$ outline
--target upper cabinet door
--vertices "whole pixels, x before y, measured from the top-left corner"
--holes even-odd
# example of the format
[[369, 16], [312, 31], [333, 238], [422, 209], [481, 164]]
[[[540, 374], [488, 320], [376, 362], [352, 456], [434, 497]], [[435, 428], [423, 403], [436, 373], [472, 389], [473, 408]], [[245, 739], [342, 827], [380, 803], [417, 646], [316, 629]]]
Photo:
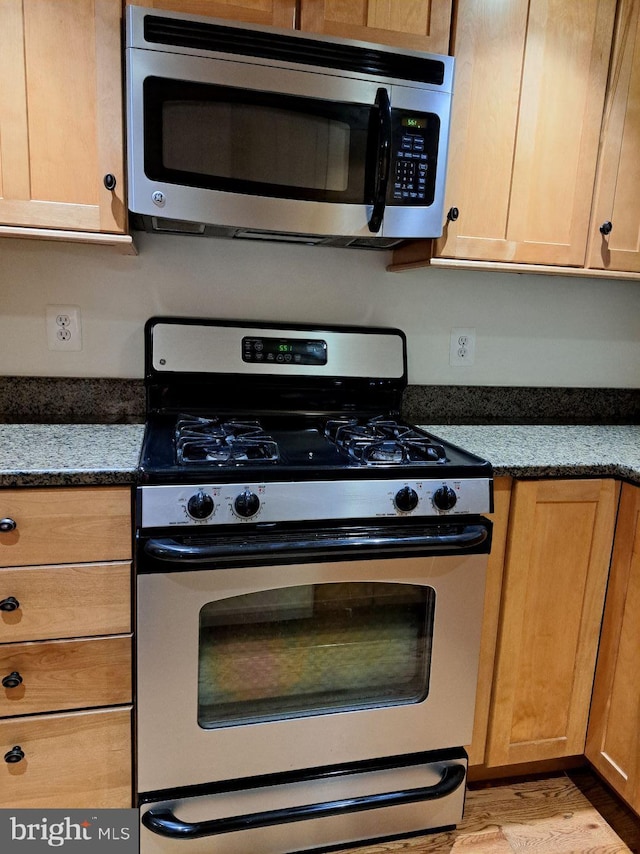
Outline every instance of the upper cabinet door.
[[621, 0], [617, 24], [610, 80], [610, 90], [605, 108], [601, 154], [594, 206], [588, 266], [592, 268], [640, 273], [640, 4], [634, 0]]
[[[124, 232], [126, 220], [124, 196], [120, 29], [121, 7], [119, 0], [2, 0], [0, 7], [0, 218], [2, 224], [91, 232]], [[105, 175], [115, 176], [115, 190], [105, 187]]]
[[295, 24], [296, 0], [126, 0], [126, 5], [137, 5], [184, 14], [204, 15], [248, 23], [274, 26], [282, 28], [293, 28]]
[[449, 46], [452, 0], [403, 0], [396, 2], [384, 0], [301, 0], [300, 30], [370, 42], [385, 44], [408, 49], [444, 54], [449, 53]]
[[616, 0], [511, 0], [507, 3], [487, 3], [480, 0], [459, 0], [453, 51], [456, 61], [446, 208], [458, 207], [459, 219], [449, 222], [435, 252], [444, 257], [539, 264], [580, 266], [584, 264], [615, 12]]

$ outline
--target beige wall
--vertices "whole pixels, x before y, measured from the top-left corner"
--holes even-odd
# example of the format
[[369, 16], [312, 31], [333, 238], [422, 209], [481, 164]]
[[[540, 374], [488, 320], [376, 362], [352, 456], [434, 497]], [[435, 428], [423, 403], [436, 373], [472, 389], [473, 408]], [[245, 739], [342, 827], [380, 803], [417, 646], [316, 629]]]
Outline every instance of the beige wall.
[[[518, 385], [640, 387], [640, 282], [429, 270], [392, 274], [385, 271], [389, 253], [137, 234], [138, 257], [117, 256], [111, 249], [23, 240], [0, 240], [0, 375], [141, 377], [143, 373], [143, 324], [153, 314], [176, 314], [232, 318], [386, 325], [400, 326], [409, 336], [410, 382], [423, 384]], [[45, 309], [48, 304], [75, 304], [81, 308], [83, 348], [79, 353], [49, 352], [45, 332]], [[450, 328], [473, 326], [477, 329], [476, 361], [473, 367], [449, 367]]]

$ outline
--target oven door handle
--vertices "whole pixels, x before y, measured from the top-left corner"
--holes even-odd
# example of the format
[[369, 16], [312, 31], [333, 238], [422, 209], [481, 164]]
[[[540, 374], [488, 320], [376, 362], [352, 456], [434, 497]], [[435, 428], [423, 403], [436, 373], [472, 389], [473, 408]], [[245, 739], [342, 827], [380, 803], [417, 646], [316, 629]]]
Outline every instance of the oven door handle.
[[455, 531], [437, 529], [434, 534], [424, 530], [394, 529], [393, 534], [376, 528], [341, 533], [336, 531], [312, 532], [305, 536], [302, 532], [290, 537], [279, 535], [260, 535], [217, 538], [212, 536], [211, 541], [201, 540], [197, 542], [181, 541], [170, 538], [151, 538], [144, 543], [144, 553], [150, 558], [171, 563], [198, 563], [219, 559], [279, 556], [313, 557], [333, 554], [346, 554], [359, 550], [363, 553], [381, 554], [385, 552], [404, 553], [426, 552], [440, 550], [445, 553], [463, 553], [480, 548], [489, 539], [489, 529], [486, 523], [466, 525]]
[[326, 817], [340, 814], [401, 805], [444, 798], [457, 790], [463, 783], [466, 773], [464, 765], [456, 764], [444, 767], [440, 780], [435, 785], [387, 793], [383, 793], [291, 807], [197, 822], [187, 822], [177, 818], [169, 807], [154, 807], [143, 814], [141, 821], [146, 828], [159, 835], [173, 839], [196, 839], [235, 831], [255, 829], [293, 822]]

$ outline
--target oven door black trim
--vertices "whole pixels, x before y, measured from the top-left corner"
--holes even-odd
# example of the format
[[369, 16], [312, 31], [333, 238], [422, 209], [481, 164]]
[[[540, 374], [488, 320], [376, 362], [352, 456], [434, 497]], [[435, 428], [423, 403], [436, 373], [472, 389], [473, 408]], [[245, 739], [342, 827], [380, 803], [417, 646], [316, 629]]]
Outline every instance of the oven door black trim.
[[352, 775], [358, 773], [373, 772], [436, 763], [446, 763], [463, 762], [466, 768], [469, 756], [463, 747], [457, 747], [407, 754], [395, 755], [295, 770], [278, 772], [181, 787], [142, 792], [138, 796], [138, 807], [169, 800], [173, 801], [278, 785], [307, 782]]
[[479, 554], [490, 553], [492, 525], [488, 519], [480, 518], [456, 523], [420, 525], [314, 527], [306, 529], [245, 530], [199, 536], [188, 535], [140, 537], [137, 567], [138, 573], [144, 573], [189, 570], [200, 567], [241, 566], [266, 564], [353, 559]]

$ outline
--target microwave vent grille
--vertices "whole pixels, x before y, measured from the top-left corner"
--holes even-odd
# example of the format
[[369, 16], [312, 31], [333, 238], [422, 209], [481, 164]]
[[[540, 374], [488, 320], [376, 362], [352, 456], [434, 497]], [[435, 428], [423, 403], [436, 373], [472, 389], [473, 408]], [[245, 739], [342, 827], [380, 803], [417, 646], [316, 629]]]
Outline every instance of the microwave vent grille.
[[291, 36], [176, 18], [146, 15], [144, 21], [144, 34], [147, 42], [238, 55], [242, 55], [374, 75], [379, 77], [409, 80], [414, 82], [441, 86], [444, 82], [445, 66], [441, 60], [427, 56], [413, 56], [354, 45], [325, 42], [297, 36]]

